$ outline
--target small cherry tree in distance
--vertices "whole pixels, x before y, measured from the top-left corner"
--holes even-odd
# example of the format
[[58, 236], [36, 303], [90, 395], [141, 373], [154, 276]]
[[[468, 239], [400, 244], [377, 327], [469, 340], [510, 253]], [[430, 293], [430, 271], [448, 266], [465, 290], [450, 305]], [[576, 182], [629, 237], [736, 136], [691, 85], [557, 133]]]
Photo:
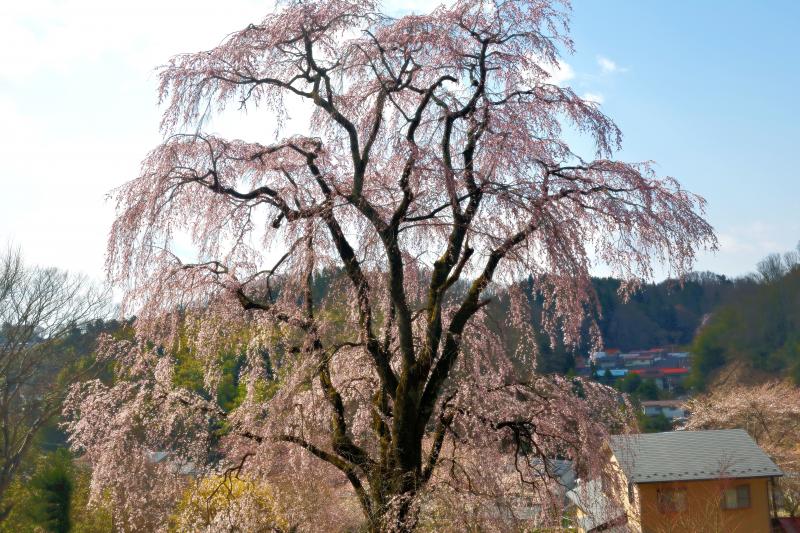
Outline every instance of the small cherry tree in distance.
[[[600, 262], [631, 283], [653, 277], [651, 261], [660, 259], [677, 276], [690, 270], [698, 249], [716, 247], [712, 229], [702, 218], [703, 201], [670, 178], [657, 178], [647, 163], [625, 163], [610, 158], [622, 139], [619, 129], [596, 105], [549, 81], [561, 49], [571, 50], [567, 5], [549, 0], [459, 0], [425, 15], [387, 16], [370, 0], [284, 1], [262, 21], [229, 35], [216, 49], [174, 57], [160, 74], [166, 140], [145, 158], [140, 176], [117, 190], [118, 213], [109, 241], [108, 273], [126, 293], [126, 309], [137, 314], [135, 340], [107, 340], [100, 354], [117, 363], [115, 383], [88, 382], [76, 387], [66, 407], [73, 444], [92, 461], [94, 493], [118, 495], [115, 504], [131, 528], [156, 514], [152, 504], [177, 485], [153, 477], [160, 464], [146, 467], [148, 452], [165, 449], [175, 461], [160, 470], [167, 479], [179, 458], [197, 469], [259, 478], [280, 469], [299, 484], [307, 480], [305, 467], [345, 478], [370, 531], [412, 530], [438, 490], [464, 509], [476, 509], [476, 497], [497, 501], [517, 491], [508, 486], [547, 487], [552, 458], [570, 459], [582, 476], [593, 477], [604, 471], [599, 451], [610, 424], [624, 422], [616, 396], [593, 382], [537, 375], [524, 361], [529, 317], [518, 280], [531, 279], [546, 308], [548, 333], [576, 342], [593, 299], [589, 268]], [[266, 144], [222, 138], [203, 132], [204, 119], [232, 104], [271, 111], [280, 141]], [[244, 353], [238, 378], [248, 391], [235, 409], [225, 411], [214, 401], [221, 377], [220, 352]], [[203, 392], [176, 386], [174, 350], [187, 349], [204, 365]], [[308, 135], [292, 131], [285, 112], [290, 101], [313, 109]], [[591, 159], [573, 153], [564, 132], [582, 132], [595, 143]], [[314, 279], [322, 270], [339, 273], [322, 297], [314, 288]], [[503, 318], [492, 314], [492, 300], [502, 293], [508, 302]], [[512, 344], [503, 334], [502, 321], [519, 331]], [[196, 246], [190, 257], [183, 236]]]

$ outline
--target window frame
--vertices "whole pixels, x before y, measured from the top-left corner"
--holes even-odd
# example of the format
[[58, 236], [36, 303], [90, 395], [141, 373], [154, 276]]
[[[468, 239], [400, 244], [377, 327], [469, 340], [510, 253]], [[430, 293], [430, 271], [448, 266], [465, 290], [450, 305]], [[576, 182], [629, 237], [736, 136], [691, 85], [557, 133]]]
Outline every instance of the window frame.
[[[657, 489], [657, 506], [659, 511], [663, 514], [670, 514], [684, 512], [688, 507], [688, 492], [686, 486], [677, 486], [675, 487], [665, 487]], [[678, 502], [674, 497], [679, 494], [682, 495], [682, 501]]]
[[[752, 492], [750, 487], [750, 483], [740, 483], [738, 484], [723, 488], [721, 493], [720, 504], [722, 510], [741, 510], [751, 508], [752, 504]], [[735, 506], [729, 506], [727, 496], [730, 491], [734, 491], [735, 493], [736, 502]], [[742, 499], [742, 488], [746, 494], [746, 497]]]

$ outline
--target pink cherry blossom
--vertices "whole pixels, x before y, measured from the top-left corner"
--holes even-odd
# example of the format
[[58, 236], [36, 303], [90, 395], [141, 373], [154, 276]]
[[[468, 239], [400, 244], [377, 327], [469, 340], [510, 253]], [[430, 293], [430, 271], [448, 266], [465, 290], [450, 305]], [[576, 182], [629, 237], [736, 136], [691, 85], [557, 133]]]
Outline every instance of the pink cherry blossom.
[[[290, 479], [293, 490], [335, 475], [350, 486], [333, 501], [317, 501], [319, 511], [357, 502], [369, 531], [408, 531], [446, 502], [476, 511], [472, 518], [491, 524], [493, 513], [479, 511], [511, 494], [534, 498], [544, 511], [532, 523], [562, 512], [547, 461], [569, 459], [583, 478], [610, 475], [599, 451], [608, 432], [630, 428], [629, 413], [611, 389], [590, 382], [535, 375], [526, 301], [514, 284], [530, 276], [546, 304], [548, 333], [575, 344], [594, 298], [590, 282], [591, 267], [602, 262], [634, 288], [638, 280], [652, 278], [652, 260], [660, 260], [677, 276], [691, 269], [697, 249], [716, 247], [712, 228], [702, 219], [703, 199], [684, 190], [674, 179], [656, 177], [650, 163], [627, 163], [611, 159], [622, 138], [619, 129], [597, 106], [548, 81], [560, 48], [569, 48], [567, 5], [547, 0], [460, 1], [427, 14], [390, 18], [369, 1], [324, 0], [317, 2], [284, 2], [261, 22], [234, 33], [213, 50], [174, 57], [161, 72], [160, 98], [166, 106], [162, 126], [169, 137], [144, 160], [141, 175], [114, 192], [119, 212], [109, 240], [108, 272], [125, 293], [125, 310], [138, 316], [136, 342], [115, 351], [121, 374], [112, 386], [91, 382], [75, 389], [68, 408], [73, 445], [91, 457], [96, 491], [121, 489], [134, 505], [146, 505], [139, 488], [157, 498], [173, 488], [133, 482], [145, 454], [158, 449], [209, 474]], [[204, 363], [206, 396], [212, 398], [220, 378], [219, 353], [246, 353], [241, 379], [249, 386], [246, 399], [230, 414], [198, 394], [171, 386], [171, 352], [185, 348]], [[271, 144], [222, 139], [202, 132], [204, 119], [232, 103], [274, 111], [282, 141]], [[295, 135], [284, 120], [286, 97], [301, 98], [313, 111], [310, 137]], [[595, 141], [594, 159], [579, 157], [565, 141], [567, 131], [580, 131]], [[324, 270], [335, 275], [324, 298], [314, 292], [313, 281]], [[509, 313], [499, 317], [493, 300], [508, 293]], [[138, 525], [137, 509], [121, 497], [117, 504]], [[196, 246], [191, 257], [175, 240], [184, 235]], [[261, 354], [269, 354], [275, 375], [267, 375]], [[458, 531], [468, 522], [465, 514], [447, 526]], [[257, 392], [266, 382], [276, 391], [266, 398]], [[213, 432], [221, 423], [227, 430], [220, 439]]]

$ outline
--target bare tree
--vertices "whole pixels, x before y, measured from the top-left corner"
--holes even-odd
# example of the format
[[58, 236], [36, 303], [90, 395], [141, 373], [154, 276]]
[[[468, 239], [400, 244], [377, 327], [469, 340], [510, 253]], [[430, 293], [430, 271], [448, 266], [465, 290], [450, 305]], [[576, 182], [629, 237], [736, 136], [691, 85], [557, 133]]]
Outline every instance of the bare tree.
[[[31, 447], [38, 432], [59, 411], [68, 380], [64, 372], [77, 363], [64, 350], [61, 342], [68, 333], [85, 321], [97, 317], [104, 307], [105, 295], [90, 284], [85, 277], [72, 275], [54, 268], [27, 267], [19, 250], [9, 248], [0, 255], [0, 500], [6, 491]], [[4, 519], [12, 508], [5, 503], [0, 509], [0, 520]]]
[[786, 475], [777, 482], [783, 497], [782, 509], [792, 517], [800, 514], [800, 448], [800, 389], [788, 381], [771, 381], [759, 385], [749, 386], [739, 384], [718, 386], [708, 393], [690, 400], [685, 407], [692, 413], [686, 429], [716, 429], [745, 428], [762, 449], [775, 460]]
[[758, 263], [757, 268], [761, 281], [765, 283], [770, 283], [776, 281], [785, 275], [787, 271], [787, 269], [781, 254], [774, 253], [767, 256]]

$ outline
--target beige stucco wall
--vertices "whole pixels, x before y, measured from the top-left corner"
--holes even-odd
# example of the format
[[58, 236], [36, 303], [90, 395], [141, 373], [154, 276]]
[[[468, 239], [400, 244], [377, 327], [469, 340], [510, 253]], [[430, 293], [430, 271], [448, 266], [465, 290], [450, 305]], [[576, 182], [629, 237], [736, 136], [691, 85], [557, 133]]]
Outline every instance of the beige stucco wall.
[[[728, 479], [663, 483], [645, 483], [637, 485], [637, 499], [641, 506], [641, 524], [643, 533], [694, 533], [700, 531], [711, 533], [770, 533], [770, 523], [768, 478], [750, 478], [748, 479]], [[726, 510], [721, 508], [720, 500], [722, 488], [738, 486], [745, 484], [750, 485], [750, 507], [745, 509]], [[662, 512], [658, 507], [657, 492], [663, 488], [686, 488], [687, 509], [682, 512]]]

